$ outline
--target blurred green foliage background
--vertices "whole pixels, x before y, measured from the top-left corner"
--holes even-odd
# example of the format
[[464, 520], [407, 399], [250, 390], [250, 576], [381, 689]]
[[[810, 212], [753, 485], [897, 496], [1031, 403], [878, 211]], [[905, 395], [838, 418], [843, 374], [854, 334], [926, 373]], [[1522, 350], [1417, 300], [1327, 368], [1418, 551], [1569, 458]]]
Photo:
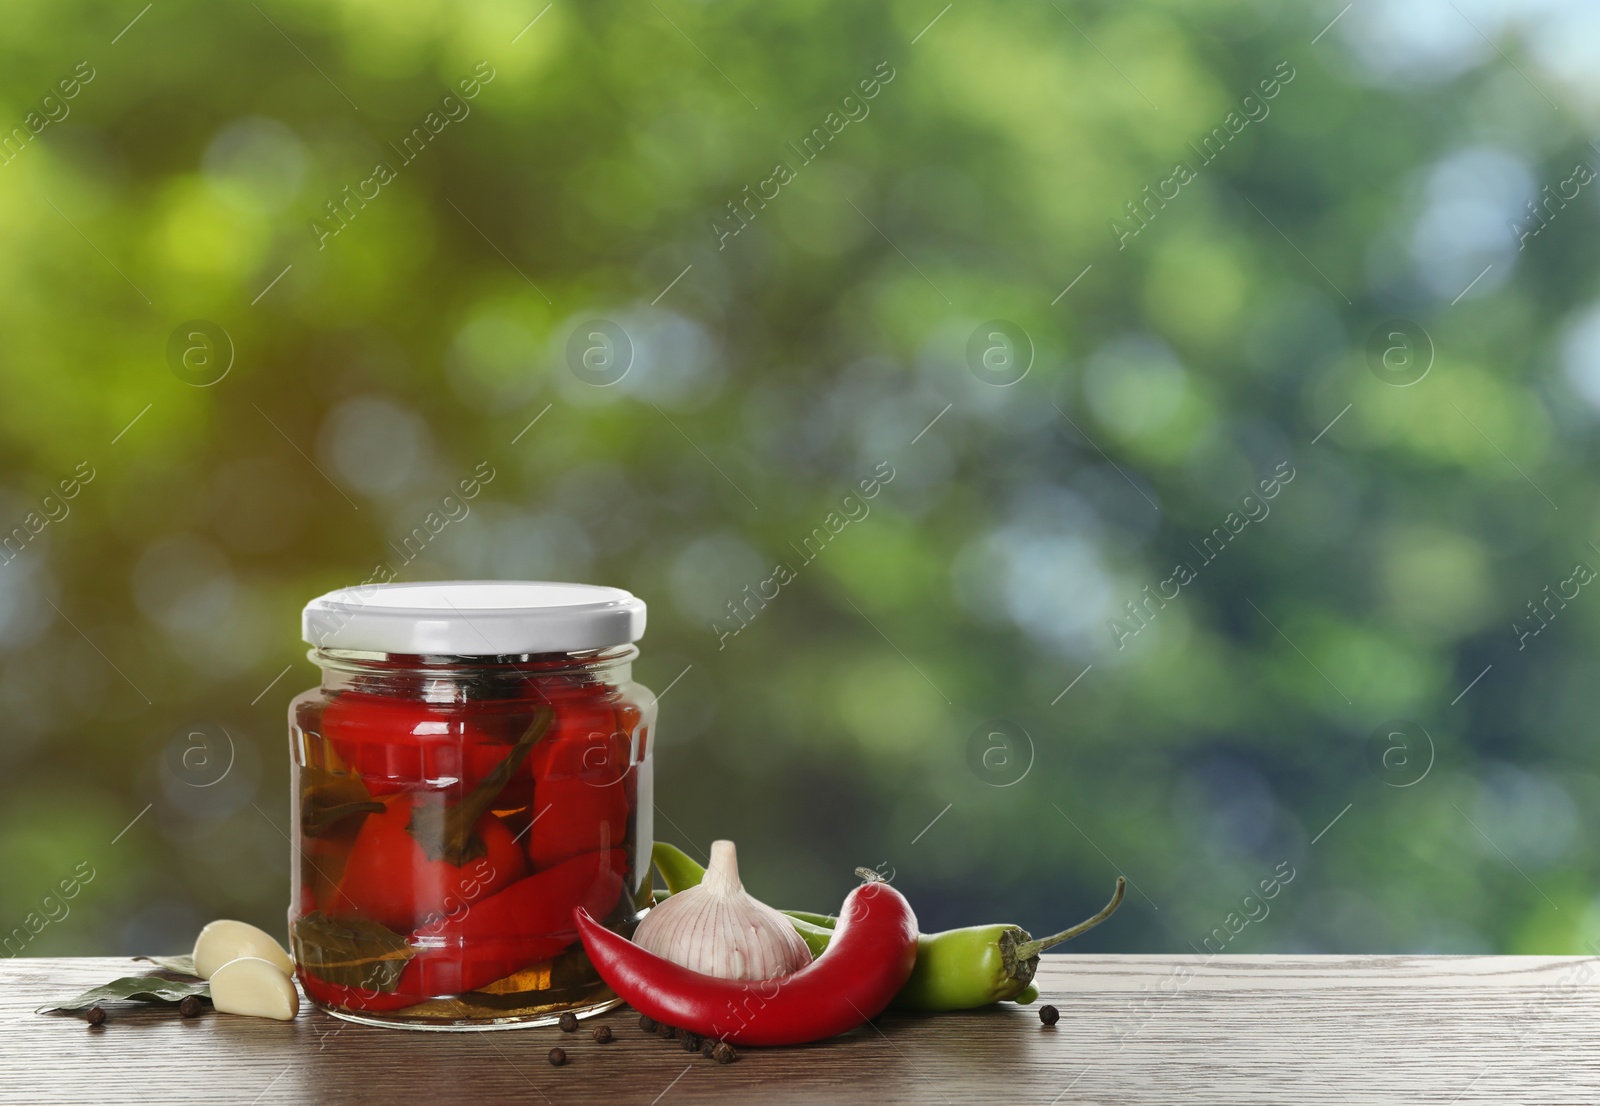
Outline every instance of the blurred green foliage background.
[[[638, 678], [665, 694], [657, 755], [658, 834], [694, 850], [734, 837], [752, 890], [781, 906], [830, 908], [860, 865], [892, 867], [928, 928], [998, 919], [1051, 931], [1096, 909], [1120, 870], [1135, 884], [1122, 914], [1077, 949], [1186, 952], [1223, 927], [1227, 951], [1581, 952], [1597, 933], [1596, 595], [1573, 569], [1599, 565], [1595, 455], [1600, 359], [1594, 252], [1599, 187], [1579, 183], [1600, 112], [1595, 13], [1579, 4], [1189, 2], [990, 4], [441, 2], [87, 3], [8, 3], [0, 78], [0, 529], [13, 535], [0, 578], [0, 932], [57, 913], [24, 944], [27, 955], [176, 951], [214, 915], [282, 928], [288, 891], [286, 701], [316, 679], [297, 634], [302, 603], [393, 564], [402, 578], [564, 578], [626, 586], [651, 604]], [[408, 563], [397, 550], [460, 481], [485, 464], [494, 479]], [[633, 348], [623, 379], [601, 388], [581, 360], [596, 319], [618, 326]], [[227, 775], [201, 788], [181, 758], [197, 723], [228, 734]], [[795, 577], [735, 634], [729, 609], [783, 562]], [[850, 511], [858, 514], [808, 564], [795, 546]], [[894, 474], [865, 510], [844, 498], [883, 464]], [[61, 910], [45, 899], [84, 862], [95, 874]], [[1175, 597], [1145, 604], [1183, 560], [1195, 573]], [[1285, 864], [1294, 874], [1269, 903], [1245, 899]], [[1274, 499], [1245, 499], [1287, 467]]]

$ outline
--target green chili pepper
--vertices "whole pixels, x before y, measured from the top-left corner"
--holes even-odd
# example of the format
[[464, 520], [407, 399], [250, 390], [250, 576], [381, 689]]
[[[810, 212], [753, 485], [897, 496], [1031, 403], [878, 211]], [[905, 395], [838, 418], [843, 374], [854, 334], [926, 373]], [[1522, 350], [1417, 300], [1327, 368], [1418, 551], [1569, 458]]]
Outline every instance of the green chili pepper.
[[783, 912], [788, 916], [791, 923], [805, 942], [813, 958], [820, 956], [826, 949], [834, 933], [833, 928], [814, 924], [801, 918], [796, 917], [789, 912]]
[[1007, 925], [974, 926], [920, 936], [914, 973], [891, 1005], [901, 1009], [924, 1011], [949, 1011], [975, 1008], [1010, 999], [1026, 1002], [1038, 997], [1033, 982], [1040, 952], [1082, 934], [1108, 918], [1122, 902], [1126, 882], [1119, 875], [1113, 897], [1099, 913], [1062, 932], [1036, 940], [1020, 927]]
[[[1059, 934], [1036, 941], [1018, 926], [975, 926], [919, 937], [917, 967], [892, 1005], [902, 1009], [933, 1011], [970, 1009], [1009, 999], [1027, 1005], [1038, 998], [1038, 990], [1032, 983], [1039, 953], [1095, 927], [1118, 908], [1124, 893], [1125, 883], [1120, 877], [1113, 898], [1103, 910], [1091, 918]], [[815, 956], [820, 954], [837, 920], [831, 916], [799, 911], [785, 911]]]
[[[910, 978], [893, 1003], [896, 1008], [923, 1011], [947, 1011], [977, 1008], [1008, 999], [1027, 1005], [1039, 996], [1033, 981], [1040, 953], [1096, 927], [1119, 907], [1125, 892], [1125, 880], [1119, 875], [1113, 897], [1102, 910], [1090, 918], [1062, 932], [1036, 940], [1020, 927], [1005, 925], [974, 926], [919, 936], [916, 965]], [[653, 860], [673, 893], [699, 883], [705, 870], [679, 849], [659, 841], [653, 847]], [[825, 951], [837, 920], [832, 916], [803, 911], [784, 911], [815, 957]]]
[[705, 869], [680, 849], [666, 842], [656, 841], [652, 848], [652, 861], [665, 880], [669, 894], [675, 894], [689, 887], [698, 886], [704, 875]]

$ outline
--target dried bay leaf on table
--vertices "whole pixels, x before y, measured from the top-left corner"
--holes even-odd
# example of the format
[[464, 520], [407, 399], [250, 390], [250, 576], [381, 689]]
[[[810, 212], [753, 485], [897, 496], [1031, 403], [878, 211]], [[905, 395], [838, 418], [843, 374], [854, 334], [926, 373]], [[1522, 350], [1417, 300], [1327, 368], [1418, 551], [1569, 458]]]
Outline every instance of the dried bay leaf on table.
[[296, 964], [329, 984], [370, 989], [382, 993], [394, 992], [404, 967], [416, 953], [404, 937], [377, 922], [356, 918], [336, 920], [318, 910], [293, 922], [292, 933]]
[[209, 983], [176, 981], [154, 975], [121, 978], [91, 989], [69, 1000], [40, 1007], [35, 1012], [41, 1014], [56, 1011], [77, 1011], [110, 1002], [132, 1000], [177, 1003], [190, 996], [210, 999]]
[[165, 970], [178, 974], [198, 977], [193, 956], [189, 954], [181, 954], [169, 956], [138, 956], [133, 958], [152, 963]]

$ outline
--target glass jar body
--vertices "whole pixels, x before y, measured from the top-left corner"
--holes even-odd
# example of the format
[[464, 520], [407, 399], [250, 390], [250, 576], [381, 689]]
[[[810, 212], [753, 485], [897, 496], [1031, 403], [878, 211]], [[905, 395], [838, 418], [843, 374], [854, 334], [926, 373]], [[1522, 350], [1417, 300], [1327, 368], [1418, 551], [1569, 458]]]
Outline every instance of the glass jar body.
[[580, 904], [614, 930], [630, 933], [648, 899], [652, 820], [651, 742], [655, 696], [631, 680], [632, 645], [592, 653], [481, 657], [426, 657], [313, 649], [324, 683], [293, 700], [289, 717], [294, 825], [290, 930], [299, 978], [309, 999], [332, 1014], [358, 1021], [411, 1028], [470, 1029], [545, 1024], [565, 1012], [596, 1013], [617, 1003], [584, 956], [571, 915]]

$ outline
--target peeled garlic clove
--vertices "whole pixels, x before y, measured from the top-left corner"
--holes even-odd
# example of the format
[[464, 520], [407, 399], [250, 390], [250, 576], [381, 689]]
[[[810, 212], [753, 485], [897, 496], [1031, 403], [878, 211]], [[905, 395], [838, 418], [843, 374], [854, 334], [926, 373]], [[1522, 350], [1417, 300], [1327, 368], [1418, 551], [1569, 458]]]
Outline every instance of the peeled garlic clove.
[[220, 1012], [288, 1021], [294, 1019], [299, 1010], [299, 995], [294, 983], [273, 962], [255, 957], [240, 957], [218, 967], [210, 977], [211, 998], [215, 1009]]
[[253, 957], [266, 960], [282, 973], [288, 975], [294, 972], [292, 961], [276, 940], [258, 927], [237, 920], [216, 920], [204, 927], [197, 938], [193, 954], [196, 972], [201, 978], [208, 979], [224, 964], [242, 957]]
[[636, 930], [634, 941], [646, 950], [689, 969], [722, 978], [761, 981], [793, 973], [811, 962], [811, 953], [791, 922], [778, 911], [756, 900], [744, 890], [738, 874], [735, 847], [731, 841], [713, 842], [710, 863], [700, 884], [679, 892], [653, 908]]

